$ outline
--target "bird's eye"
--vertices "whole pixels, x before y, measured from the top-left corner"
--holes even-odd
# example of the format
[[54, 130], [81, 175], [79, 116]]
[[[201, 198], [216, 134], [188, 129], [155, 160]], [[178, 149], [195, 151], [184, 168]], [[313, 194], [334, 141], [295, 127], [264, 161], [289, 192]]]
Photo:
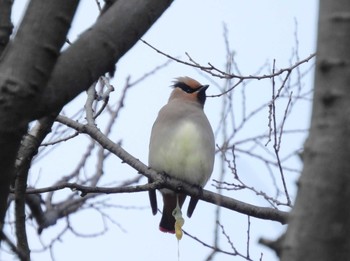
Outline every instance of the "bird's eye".
[[186, 86], [187, 87], [182, 88], [182, 90], [188, 93], [191, 93], [193, 91], [190, 87]]
[[177, 87], [183, 90], [184, 92], [189, 93], [193, 93], [197, 91], [197, 90], [201, 88], [192, 88], [186, 84], [182, 82], [179, 82], [175, 84], [174, 87]]

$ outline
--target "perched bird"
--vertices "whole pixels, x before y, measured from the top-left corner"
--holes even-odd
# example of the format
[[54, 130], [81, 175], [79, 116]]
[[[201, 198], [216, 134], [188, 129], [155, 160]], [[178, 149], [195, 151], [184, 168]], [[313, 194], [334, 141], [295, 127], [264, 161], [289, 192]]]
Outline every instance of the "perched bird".
[[[209, 85], [202, 85], [195, 80], [189, 77], [178, 77], [173, 85], [174, 88], [167, 103], [160, 111], [152, 129], [149, 148], [149, 166], [156, 171], [178, 179], [202, 188], [207, 182], [211, 175], [213, 169], [215, 152], [215, 144], [213, 132], [210, 124], [203, 110], [204, 105], [206, 98], [206, 91]], [[161, 231], [166, 232], [174, 233], [174, 228], [175, 220], [172, 213], [177, 205], [177, 199], [181, 209], [187, 195], [180, 193], [176, 193], [168, 189], [161, 189], [164, 204], [163, 208], [163, 212], [159, 227]], [[157, 213], [157, 202], [155, 190], [150, 190], [149, 195], [152, 211], [154, 215]], [[196, 197], [191, 197], [186, 216], [191, 217], [198, 201]]]

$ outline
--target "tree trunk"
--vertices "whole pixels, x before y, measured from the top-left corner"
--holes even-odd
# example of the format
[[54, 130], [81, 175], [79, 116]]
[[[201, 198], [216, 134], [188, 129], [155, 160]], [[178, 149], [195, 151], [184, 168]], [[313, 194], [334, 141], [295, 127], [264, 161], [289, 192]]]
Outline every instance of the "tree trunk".
[[[81, 37], [61, 54], [60, 51], [63, 44], [78, 1], [67, 0], [63, 1], [38, 1], [31, 0], [21, 25], [15, 37], [2, 54], [0, 62], [0, 232], [1, 232], [7, 206], [7, 199], [9, 192], [9, 186], [14, 174], [14, 164], [23, 134], [26, 132], [28, 123], [33, 120], [56, 113], [67, 103], [87, 88], [102, 75], [107, 72], [113, 71], [115, 63], [128, 51], [153, 24], [171, 4], [172, 0], [159, 1], [155, 0], [118, 0], [101, 16], [93, 27], [80, 36]], [[8, 31], [8, 22], [5, 27]]]
[[304, 167], [299, 184], [299, 189], [294, 208], [291, 213], [285, 240], [283, 246], [281, 260], [285, 261], [298, 260], [318, 261], [327, 260], [350, 260], [350, 148], [350, 0], [320, 0], [319, 15], [317, 57], [314, 98], [311, 125], [309, 137], [305, 144], [304, 157]]
[[58, 2], [52, 1], [46, 1], [44, 2], [38, 0], [30, 2], [20, 27], [14, 39], [1, 54], [0, 65], [0, 229], [1, 231], [7, 206], [7, 199], [10, 183], [13, 178], [16, 155], [23, 135], [27, 129], [27, 125], [32, 119], [30, 113], [36, 106], [36, 102], [40, 96], [44, 89], [58, 57], [61, 49], [65, 41], [68, 30], [78, 4], [78, 0], [71, 1], [67, 0]]

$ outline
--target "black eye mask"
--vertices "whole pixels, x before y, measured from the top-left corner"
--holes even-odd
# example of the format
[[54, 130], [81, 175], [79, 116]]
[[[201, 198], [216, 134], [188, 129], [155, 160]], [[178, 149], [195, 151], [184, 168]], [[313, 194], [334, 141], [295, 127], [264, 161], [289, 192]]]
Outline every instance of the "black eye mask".
[[175, 89], [176, 87], [181, 89], [187, 93], [193, 93], [201, 89], [203, 87], [201, 86], [200, 86], [196, 88], [192, 88], [186, 84], [182, 82], [178, 82], [174, 84]]
[[203, 107], [206, 100], [206, 96], [205, 92], [208, 87], [207, 85], [205, 86], [200, 86], [196, 88], [192, 88], [186, 84], [182, 82], [178, 82], [174, 84], [175, 89], [176, 88], [179, 88], [183, 90], [184, 92], [188, 93], [192, 94], [190, 93], [198, 92], [197, 99], [199, 103], [200, 103]]

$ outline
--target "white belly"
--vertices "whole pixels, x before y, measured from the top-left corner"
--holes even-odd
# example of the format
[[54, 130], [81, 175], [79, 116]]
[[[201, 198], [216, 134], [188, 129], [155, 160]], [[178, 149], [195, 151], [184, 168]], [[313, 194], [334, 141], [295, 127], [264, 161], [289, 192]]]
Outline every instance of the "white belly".
[[195, 185], [204, 186], [210, 177], [213, 167], [213, 162], [214, 144], [211, 144], [210, 139], [204, 137], [202, 132], [190, 121], [185, 121], [175, 130], [171, 130], [169, 135], [163, 133], [161, 134], [167, 138], [162, 138], [160, 142], [155, 141], [153, 140], [150, 147], [150, 153], [149, 162], [151, 167], [158, 171], [164, 171], [166, 174]]

